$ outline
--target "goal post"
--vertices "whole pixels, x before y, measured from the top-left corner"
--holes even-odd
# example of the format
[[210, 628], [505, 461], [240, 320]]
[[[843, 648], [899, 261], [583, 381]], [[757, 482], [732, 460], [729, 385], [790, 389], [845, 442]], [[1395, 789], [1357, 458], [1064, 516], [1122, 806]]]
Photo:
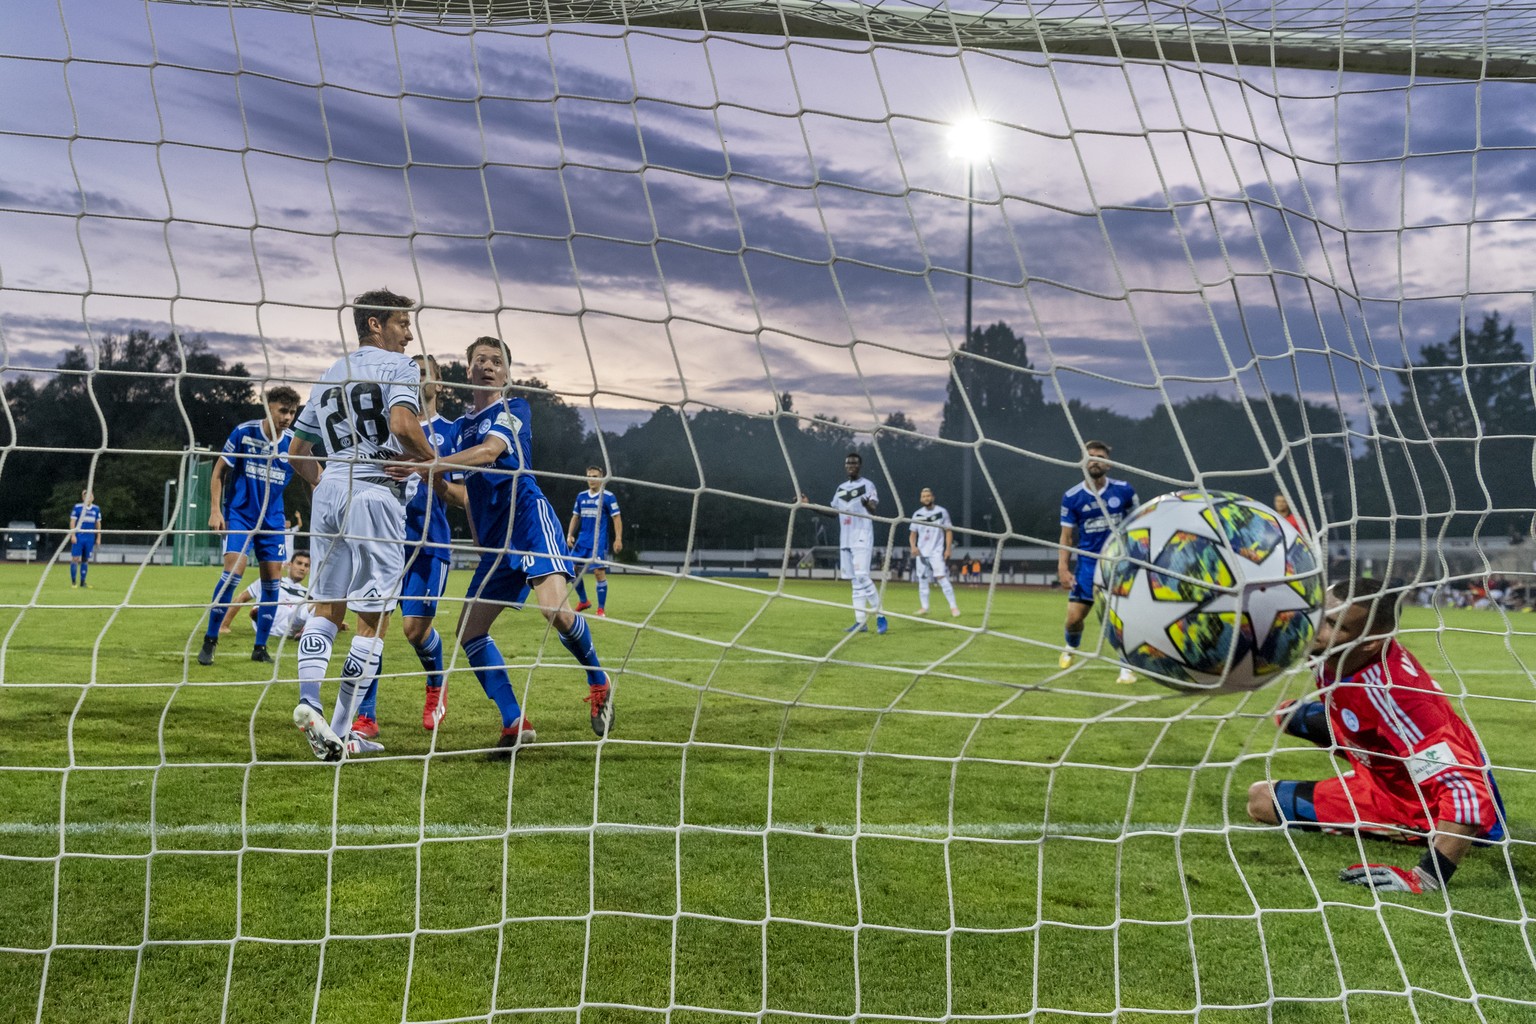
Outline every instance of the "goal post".
[[[109, 531], [175, 563], [94, 564], [77, 590], [70, 553], [0, 567], [0, 1021], [548, 1021], [614, 1024], [822, 1021], [1518, 1022], [1536, 1007], [1530, 902], [1536, 762], [1525, 739], [1536, 696], [1536, 213], [1530, 201], [1533, 10], [1490, 3], [921, 3], [160, 0], [136, 5], [63, 0], [9, 10], [0, 39], [0, 377], [0, 528], [63, 541], [62, 513], [94, 486]], [[414, 300], [408, 354], [435, 357], [448, 420], [473, 407], [471, 342], [504, 339], [555, 543], [593, 507], [623, 548], [570, 599], [614, 688], [614, 728], [597, 737], [578, 631], [521, 602], [488, 627], [533, 742], [506, 759], [493, 657], [460, 627], [484, 539], [457, 518], [435, 626], [449, 696], [432, 720], [432, 639], [398, 609], [383, 637], [374, 752], [323, 763], [295, 727], [300, 641], [274, 634], [262, 662], [244, 610], [200, 664], [211, 607], [231, 584], [209, 523], [210, 477], [224, 441], [280, 385], [308, 400], [326, 368], [359, 345], [353, 299], [383, 285]], [[1346, 885], [1339, 873], [1358, 862], [1412, 869], [1425, 854], [1418, 817], [1348, 836], [1268, 823], [1265, 787], [1287, 782], [1288, 813], [1366, 801], [1341, 753], [1368, 750], [1428, 793], [1441, 753], [1378, 753], [1419, 724], [1383, 686], [1376, 711], [1311, 732], [1285, 718], [1319, 690], [1312, 662], [1250, 692], [1192, 696], [1122, 673], [1097, 607], [1076, 630], [1061, 506], [1084, 481], [1091, 441], [1142, 501], [1178, 490], [1234, 491], [1296, 517], [1274, 537], [1316, 542], [1327, 583], [1387, 594], [1404, 654], [1370, 672], [1410, 673], [1474, 734], [1502, 803], [1443, 889], [1411, 894]], [[878, 496], [868, 567], [841, 532], [851, 503]], [[943, 506], [948, 558], [912, 554], [913, 530]], [[350, 616], [321, 694], [330, 712], [346, 651], [373, 649]]]

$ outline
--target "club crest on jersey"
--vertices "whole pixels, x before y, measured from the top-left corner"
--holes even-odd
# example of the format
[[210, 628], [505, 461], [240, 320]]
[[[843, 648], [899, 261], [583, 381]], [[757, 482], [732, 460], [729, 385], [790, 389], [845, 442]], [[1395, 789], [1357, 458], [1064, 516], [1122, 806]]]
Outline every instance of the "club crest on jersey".
[[1358, 731], [1359, 725], [1359, 720], [1353, 711], [1348, 709], [1343, 709], [1341, 713], [1341, 718], [1346, 728], [1352, 731]]
[[477, 432], [480, 435], [484, 435], [490, 430], [490, 421], [483, 421], [478, 425]]
[[1121, 503], [1121, 499], [1118, 497], [1110, 497], [1107, 502], [1108, 508], [1118, 508]]

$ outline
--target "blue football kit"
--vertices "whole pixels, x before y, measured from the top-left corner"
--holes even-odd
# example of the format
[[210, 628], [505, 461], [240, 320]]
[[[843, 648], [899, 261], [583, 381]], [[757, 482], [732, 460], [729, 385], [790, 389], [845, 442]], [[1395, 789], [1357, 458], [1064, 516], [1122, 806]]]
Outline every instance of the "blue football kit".
[[258, 562], [284, 562], [287, 557], [283, 493], [293, 474], [293, 467], [287, 457], [293, 434], [286, 430], [275, 442], [266, 435], [264, 420], [258, 419], [239, 424], [227, 439], [221, 457], [228, 468], [227, 487], [225, 553], [249, 554], [254, 549]]
[[575, 500], [571, 514], [579, 519], [579, 526], [575, 544], [570, 553], [573, 558], [584, 559], [607, 560], [611, 553], [611, 531], [612, 517], [620, 515], [620, 510], [616, 497], [605, 489], [594, 494], [589, 490], [582, 491]]
[[71, 521], [74, 525], [74, 538], [71, 549], [71, 558], [89, 559], [93, 553], [102, 516], [101, 508], [95, 504], [76, 503], [71, 510]]
[[[400, 610], [404, 617], [435, 617], [439, 600], [445, 588], [451, 555], [451, 535], [446, 502], [435, 494], [431, 486], [420, 477], [411, 477], [407, 485], [413, 490], [407, 502], [405, 528], [408, 561], [402, 583]], [[439, 458], [451, 455], [457, 450], [458, 422], [435, 414], [431, 421], [422, 423], [428, 439]], [[458, 474], [451, 474], [447, 479], [458, 480]]]
[[1091, 490], [1086, 483], [1079, 483], [1063, 495], [1059, 525], [1076, 529], [1077, 566], [1069, 601], [1092, 604], [1097, 557], [1104, 544], [1123, 520], [1136, 509], [1138, 502], [1134, 489], [1126, 482], [1106, 478], [1103, 488], [1097, 491]]

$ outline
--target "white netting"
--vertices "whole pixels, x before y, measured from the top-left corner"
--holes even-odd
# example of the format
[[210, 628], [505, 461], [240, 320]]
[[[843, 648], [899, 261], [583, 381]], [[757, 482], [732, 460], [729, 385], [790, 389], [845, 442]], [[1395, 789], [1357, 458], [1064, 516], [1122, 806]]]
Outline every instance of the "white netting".
[[[0, 42], [0, 367], [5, 386], [0, 511], [9, 563], [0, 575], [0, 985], [15, 1020], [459, 1020], [522, 1012], [629, 1021], [645, 1016], [1270, 1020], [1524, 1020], [1536, 995], [1525, 884], [1533, 549], [1530, 202], [1529, 6], [1482, 4], [653, 5], [60, 3], [8, 12]], [[436, 734], [423, 732], [416, 655], [392, 632], [378, 708], [385, 756], [318, 766], [292, 728], [294, 644], [270, 667], [246, 662], [243, 618], [207, 668], [195, 661], [219, 554], [206, 529], [211, 453], [272, 385], [309, 386], [354, 339], [349, 299], [384, 284], [419, 300], [418, 349], [453, 362], [476, 335], [505, 337], [534, 410], [534, 463], [563, 523], [589, 463], [606, 468], [623, 507], [626, 547], [594, 638], [619, 687], [614, 735], [594, 743], [573, 661], [536, 613], [504, 614], [494, 630], [541, 741], [508, 766], [483, 760], [498, 721], [451, 637], [469, 574], [453, 574], [441, 614], [453, 709]], [[1084, 656], [1064, 670], [1057, 508], [1088, 438], [1104, 438], [1143, 497], [1190, 484], [1288, 498], [1333, 562], [1329, 575], [1392, 578], [1413, 596], [1402, 634], [1485, 745], [1509, 808], [1510, 843], [1469, 854], [1447, 894], [1396, 898], [1338, 885], [1337, 869], [1362, 858], [1411, 866], [1418, 852], [1254, 825], [1243, 806], [1253, 781], [1334, 776], [1332, 759], [1276, 733], [1272, 710], [1312, 688], [1300, 673], [1247, 697], [1179, 698], [1147, 681], [1121, 686], [1090, 621]], [[837, 529], [796, 502], [827, 503], [851, 447], [882, 494], [874, 571], [890, 633], [849, 634], [849, 585], [835, 581]], [[955, 517], [956, 619], [937, 586], [919, 618], [906, 530], [926, 486]], [[84, 488], [104, 510], [87, 589], [71, 589], [67, 527]], [[955, 156], [954, 125], [979, 121], [983, 152]]]

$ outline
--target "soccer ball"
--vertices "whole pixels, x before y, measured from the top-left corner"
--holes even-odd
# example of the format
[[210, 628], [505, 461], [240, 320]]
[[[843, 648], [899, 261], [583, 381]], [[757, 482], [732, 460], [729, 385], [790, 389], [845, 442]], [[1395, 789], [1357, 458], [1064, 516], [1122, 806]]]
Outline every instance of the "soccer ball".
[[1272, 509], [1255, 500], [1228, 492], [1185, 490], [1159, 496], [1127, 517], [1102, 551], [1097, 570], [1108, 640], [1129, 667], [1183, 692], [1233, 692], [1257, 689], [1305, 657], [1321, 618], [1324, 599], [1321, 560], [1312, 542]]

